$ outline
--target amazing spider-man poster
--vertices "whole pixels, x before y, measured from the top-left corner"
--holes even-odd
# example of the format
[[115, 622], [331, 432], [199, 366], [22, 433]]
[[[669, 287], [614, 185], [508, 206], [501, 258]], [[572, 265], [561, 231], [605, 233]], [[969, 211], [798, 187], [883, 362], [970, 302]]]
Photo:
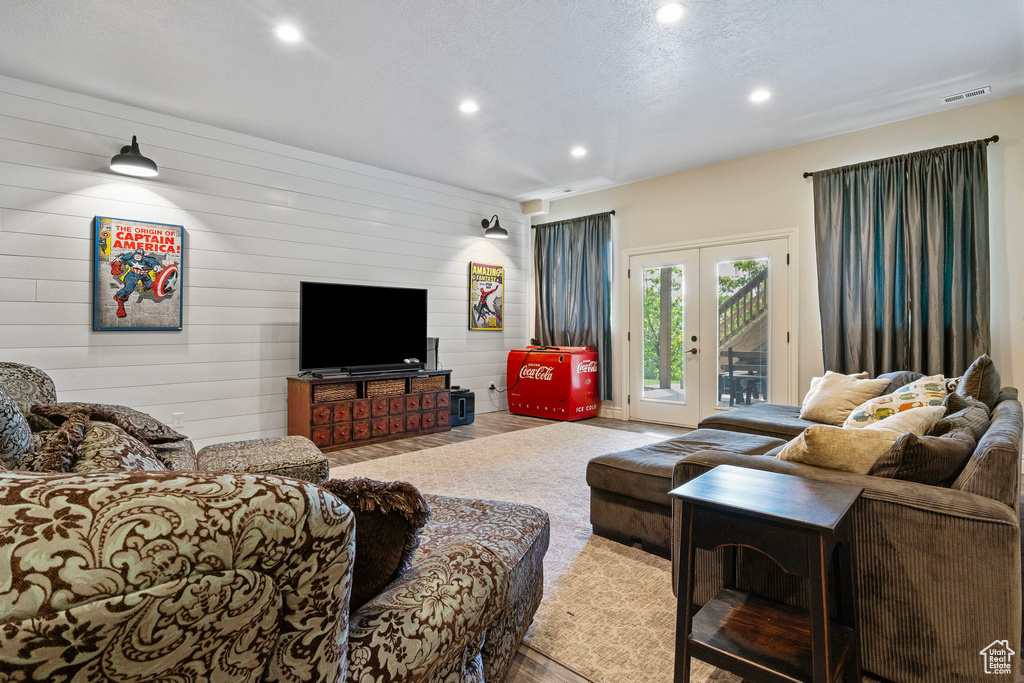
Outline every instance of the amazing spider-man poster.
[[184, 271], [183, 252], [185, 232], [182, 226], [96, 216], [94, 223], [94, 247], [95, 259], [93, 305], [95, 330], [181, 330], [183, 314], [182, 288]]
[[503, 330], [503, 322], [504, 266], [498, 265], [470, 262], [470, 320], [469, 329], [474, 330], [487, 330], [498, 331]]

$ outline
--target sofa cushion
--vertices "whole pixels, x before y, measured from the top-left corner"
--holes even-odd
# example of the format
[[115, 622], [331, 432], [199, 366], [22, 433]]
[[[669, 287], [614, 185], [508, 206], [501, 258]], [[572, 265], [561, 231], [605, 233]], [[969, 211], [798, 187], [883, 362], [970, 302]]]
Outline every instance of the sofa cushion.
[[697, 427], [765, 436], [787, 440], [799, 434], [805, 429], [819, 423], [799, 418], [800, 407], [780, 404], [764, 403], [716, 413], [706, 418], [699, 423]]
[[77, 473], [111, 471], [163, 471], [167, 469], [146, 443], [135, 438], [116, 425], [108, 422], [94, 421], [89, 424], [79, 447], [80, 454], [71, 470]]
[[931, 485], [949, 486], [960, 472], [976, 445], [973, 435], [967, 429], [957, 429], [938, 437], [909, 434], [901, 436], [887, 453], [876, 462], [870, 473], [875, 476], [911, 481]]
[[889, 384], [883, 391], [883, 395], [893, 393], [899, 388], [918, 380], [924, 376], [922, 373], [904, 370], [885, 373], [878, 375], [876, 379], [886, 379], [891, 380]]
[[966, 465], [951, 487], [991, 498], [1015, 509], [1019, 507], [1020, 478], [1019, 471], [1022, 443], [1021, 433], [1024, 426], [1021, 403], [1015, 400], [1003, 400], [997, 403], [992, 413], [991, 425], [977, 445]]
[[32, 407], [33, 412], [57, 423], [61, 422], [73, 413], [85, 411], [89, 413], [91, 419], [115, 424], [134, 438], [151, 444], [181, 440], [187, 438], [148, 414], [125, 406], [80, 402], [65, 402], [67, 403], [37, 404]]
[[184, 439], [179, 441], [151, 444], [151, 448], [157, 456], [170, 470], [193, 471], [198, 469], [198, 460], [192, 440]]
[[935, 375], [921, 378], [899, 387], [895, 391], [868, 400], [856, 407], [845, 420], [842, 426], [848, 428], [862, 428], [873, 423], [890, 417], [899, 412], [921, 407], [942, 405], [948, 393], [945, 387], [943, 375]]
[[954, 393], [948, 396], [944, 402], [947, 414], [934, 425], [928, 435], [940, 436], [954, 429], [968, 429], [976, 441], [982, 437], [990, 425], [990, 411], [986, 404], [973, 397], [964, 397]]
[[11, 469], [18, 468], [20, 460], [24, 455], [33, 451], [35, 447], [30, 426], [15, 400], [0, 388], [0, 459], [6, 468]]
[[595, 457], [588, 462], [586, 481], [593, 488], [609, 491], [632, 498], [666, 506], [670, 505], [668, 493], [671, 488], [672, 472], [676, 462], [687, 454], [710, 449], [720, 449], [742, 454], [762, 454], [784, 443], [780, 440], [769, 437], [709, 429], [700, 429], [671, 439], [635, 449]]
[[[420, 543], [413, 560], [413, 570], [352, 614], [348, 634], [348, 680], [374, 682], [423, 680], [438, 681], [502, 681], [540, 600], [543, 586], [543, 560], [551, 535], [547, 513], [535, 507], [512, 503], [425, 495], [432, 517], [420, 532]], [[483, 639], [483, 659], [471, 659], [481, 648], [479, 641]], [[444, 674], [424, 677], [424, 671]]]
[[991, 358], [986, 353], [975, 360], [964, 374], [955, 391], [962, 396], [971, 396], [985, 403], [991, 409], [995, 407], [1000, 391], [1000, 375]]
[[855, 430], [829, 425], [814, 425], [793, 439], [775, 456], [781, 460], [859, 474], [867, 474], [879, 459], [889, 451], [901, 435], [888, 430], [864, 429]]
[[340, 498], [354, 513], [356, 524], [356, 552], [352, 584], [350, 611], [354, 611], [374, 597], [409, 569], [412, 556], [418, 545], [419, 532], [431, 515], [424, 498], [414, 486], [405, 482], [381, 482], [366, 478], [325, 481], [321, 486]]
[[205, 470], [256, 473], [295, 478], [317, 483], [327, 481], [329, 474], [329, 465], [326, 458], [316, 446], [307, 438], [295, 435], [222, 443], [204, 447], [197, 454], [198, 468]]
[[19, 468], [28, 471], [44, 473], [68, 473], [80, 455], [80, 446], [90, 421], [86, 413], [74, 413], [59, 428], [39, 431], [34, 433], [35, 448], [33, 452], [22, 457]]
[[801, 406], [799, 418], [820, 423], [841, 426], [853, 410], [862, 403], [881, 394], [890, 382], [885, 379], [861, 379], [863, 373], [848, 375], [829, 371], [822, 377], [814, 378]]
[[0, 362], [0, 388], [13, 398], [29, 423], [33, 431], [56, 428], [56, 425], [45, 418], [32, 414], [31, 409], [34, 404], [52, 403], [58, 400], [53, 380], [42, 370], [25, 364], [9, 362]]

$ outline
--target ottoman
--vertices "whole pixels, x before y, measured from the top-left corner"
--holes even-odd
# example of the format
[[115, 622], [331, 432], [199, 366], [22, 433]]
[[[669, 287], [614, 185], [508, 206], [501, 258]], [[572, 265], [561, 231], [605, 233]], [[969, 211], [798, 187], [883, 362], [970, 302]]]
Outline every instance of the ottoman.
[[196, 456], [198, 470], [256, 473], [301, 479], [316, 484], [324, 483], [329, 478], [329, 465], [327, 459], [311, 440], [301, 436], [285, 436], [215, 444], [202, 448]]
[[684, 435], [637, 449], [595, 457], [587, 465], [586, 481], [591, 488], [591, 523], [595, 534], [630, 545], [638, 542], [643, 550], [668, 558], [671, 554], [672, 524], [672, 505], [668, 493], [672, 487], [674, 465], [685, 456], [703, 450], [722, 450], [745, 455], [760, 455], [785, 444], [783, 440], [771, 437], [711, 429], [698, 429]]

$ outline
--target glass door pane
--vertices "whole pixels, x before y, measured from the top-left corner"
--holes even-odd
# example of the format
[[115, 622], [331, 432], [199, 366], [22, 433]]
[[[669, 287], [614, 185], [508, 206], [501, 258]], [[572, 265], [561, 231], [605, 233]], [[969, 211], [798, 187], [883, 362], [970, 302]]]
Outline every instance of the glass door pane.
[[770, 346], [769, 313], [769, 260], [766, 256], [757, 258], [717, 260], [715, 268], [717, 279], [717, 406], [728, 407], [768, 402], [770, 398], [769, 367]]
[[685, 367], [684, 358], [685, 318], [684, 314], [685, 296], [684, 263], [654, 267], [644, 267], [642, 271], [643, 389], [642, 400], [681, 403], [685, 403]]

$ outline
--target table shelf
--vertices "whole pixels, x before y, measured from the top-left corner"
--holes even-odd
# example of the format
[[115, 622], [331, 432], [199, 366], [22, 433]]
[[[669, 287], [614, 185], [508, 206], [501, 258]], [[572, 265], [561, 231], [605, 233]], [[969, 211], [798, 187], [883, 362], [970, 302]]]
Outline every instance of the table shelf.
[[[716, 666], [726, 665], [739, 675], [761, 678], [774, 675], [774, 680], [797, 683], [812, 681], [811, 629], [809, 616], [804, 611], [736, 589], [724, 589], [694, 616], [689, 639], [692, 655]], [[836, 665], [831, 678], [836, 679], [853, 638], [853, 630], [832, 621], [829, 628], [831, 660]], [[741, 673], [744, 667], [749, 667], [749, 673]]]

